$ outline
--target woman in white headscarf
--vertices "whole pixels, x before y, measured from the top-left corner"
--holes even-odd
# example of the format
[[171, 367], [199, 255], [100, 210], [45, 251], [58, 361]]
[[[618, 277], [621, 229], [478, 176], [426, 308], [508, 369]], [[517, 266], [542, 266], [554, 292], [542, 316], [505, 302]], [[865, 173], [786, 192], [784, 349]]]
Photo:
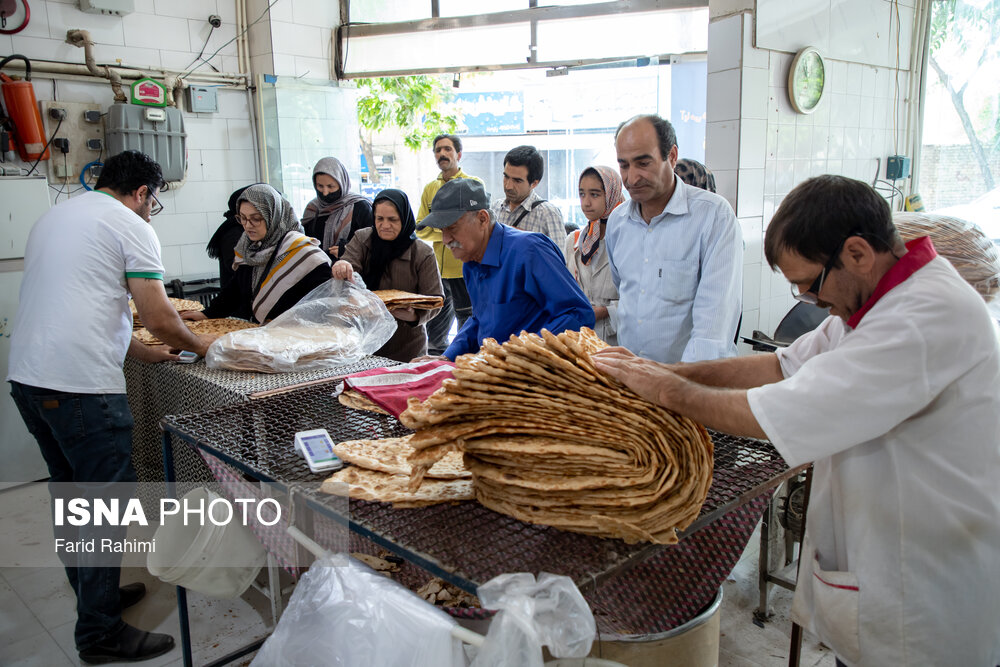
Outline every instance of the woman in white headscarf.
[[259, 184], [248, 187], [239, 197], [237, 219], [245, 231], [235, 246], [234, 277], [203, 312], [188, 311], [181, 315], [186, 319], [195, 320], [233, 316], [262, 323], [273, 319], [294, 305], [313, 289], [329, 279], [331, 262], [316, 240], [305, 235], [289, 202], [269, 185]]
[[579, 182], [579, 192], [582, 210], [588, 221], [586, 225], [570, 234], [565, 241], [563, 250], [567, 267], [574, 276], [593, 307], [596, 321], [594, 329], [600, 338], [612, 346], [617, 345], [617, 332], [618, 324], [617, 309], [619, 297], [613, 281], [604, 239], [608, 216], [623, 201], [621, 177], [616, 169], [600, 165], [591, 165], [582, 172]]
[[351, 182], [345, 166], [335, 157], [325, 157], [318, 161], [314, 168], [313, 182], [317, 195], [306, 207], [303, 213], [302, 222], [306, 235], [321, 240], [321, 247], [334, 259], [342, 256], [347, 243], [352, 239], [356, 231], [373, 225], [373, 216], [371, 202], [360, 195], [350, 192]]

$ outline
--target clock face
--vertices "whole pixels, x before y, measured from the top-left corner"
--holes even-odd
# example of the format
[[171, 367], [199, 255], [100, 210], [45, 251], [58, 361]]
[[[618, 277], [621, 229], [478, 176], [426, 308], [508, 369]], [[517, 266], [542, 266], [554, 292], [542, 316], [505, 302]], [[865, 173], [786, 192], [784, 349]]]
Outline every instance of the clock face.
[[825, 66], [822, 58], [816, 49], [810, 47], [802, 50], [796, 56], [792, 64], [789, 74], [788, 90], [790, 101], [795, 110], [801, 113], [811, 113], [817, 108], [823, 95], [825, 80]]

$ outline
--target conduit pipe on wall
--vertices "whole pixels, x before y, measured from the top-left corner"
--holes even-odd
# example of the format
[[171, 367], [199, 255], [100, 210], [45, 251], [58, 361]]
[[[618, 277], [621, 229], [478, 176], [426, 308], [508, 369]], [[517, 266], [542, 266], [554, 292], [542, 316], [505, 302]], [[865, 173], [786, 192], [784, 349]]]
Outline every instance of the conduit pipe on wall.
[[67, 32], [66, 41], [70, 45], [84, 48], [86, 68], [95, 76], [106, 78], [110, 81], [115, 97], [115, 102], [127, 102], [128, 98], [123, 91], [121, 74], [106, 65], [103, 70], [97, 66], [93, 51], [94, 43], [87, 30], [71, 30]]
[[[96, 73], [83, 64], [48, 61], [32, 59], [32, 74], [47, 74], [60, 75], [74, 79], [79, 78], [83, 80], [96, 78], [108, 81], [111, 77], [101, 70], [110, 70], [122, 80], [134, 80], [146, 77], [164, 79], [172, 75], [179, 77], [185, 72], [167, 69], [143, 70], [121, 66], [105, 65], [96, 65]], [[249, 76], [245, 74], [229, 73], [208, 73], [194, 72], [181, 79], [185, 84], [192, 82], [246, 89], [249, 83]], [[15, 70], [24, 68], [23, 63], [13, 61], [5, 68]]]

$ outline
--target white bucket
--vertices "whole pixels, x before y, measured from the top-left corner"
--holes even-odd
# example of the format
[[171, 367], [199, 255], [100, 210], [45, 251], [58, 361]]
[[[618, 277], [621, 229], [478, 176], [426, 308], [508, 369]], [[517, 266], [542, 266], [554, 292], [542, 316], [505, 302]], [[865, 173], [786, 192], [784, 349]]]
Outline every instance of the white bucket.
[[[154, 534], [156, 549], [147, 556], [147, 568], [152, 575], [167, 583], [177, 585], [212, 597], [237, 598], [249, 587], [266, 561], [266, 550], [250, 529], [234, 519], [227, 524], [219, 526], [210, 521], [185, 525], [183, 517], [179, 514], [168, 517]], [[196, 506], [203, 500], [205, 507], [220, 496], [203, 487], [193, 490], [184, 496], [181, 506]]]

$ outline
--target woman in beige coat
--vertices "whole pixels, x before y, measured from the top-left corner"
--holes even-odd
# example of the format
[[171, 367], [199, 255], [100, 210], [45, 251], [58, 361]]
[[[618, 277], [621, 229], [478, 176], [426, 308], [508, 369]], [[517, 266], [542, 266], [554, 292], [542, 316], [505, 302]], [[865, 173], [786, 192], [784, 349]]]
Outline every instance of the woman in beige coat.
[[596, 321], [595, 330], [599, 337], [610, 345], [617, 345], [617, 316], [618, 294], [612, 279], [611, 271], [604, 241], [607, 219], [613, 209], [623, 201], [622, 182], [617, 170], [604, 166], [590, 166], [581, 173], [579, 185], [581, 208], [588, 221], [587, 225], [569, 235], [563, 244], [567, 267], [574, 276], [594, 309]]
[[[415, 234], [415, 219], [406, 194], [399, 190], [387, 189], [378, 194], [373, 203], [375, 227], [358, 230], [347, 245], [342, 259], [334, 263], [332, 271], [334, 278], [350, 279], [355, 271], [361, 275], [370, 291], [392, 289], [426, 295], [443, 296], [443, 289], [438, 268], [431, 246], [418, 240]], [[390, 311], [397, 321], [397, 329], [390, 340], [374, 354], [398, 361], [407, 362], [427, 353], [427, 339], [425, 323], [433, 318], [441, 309], [419, 310], [404, 308]]]

